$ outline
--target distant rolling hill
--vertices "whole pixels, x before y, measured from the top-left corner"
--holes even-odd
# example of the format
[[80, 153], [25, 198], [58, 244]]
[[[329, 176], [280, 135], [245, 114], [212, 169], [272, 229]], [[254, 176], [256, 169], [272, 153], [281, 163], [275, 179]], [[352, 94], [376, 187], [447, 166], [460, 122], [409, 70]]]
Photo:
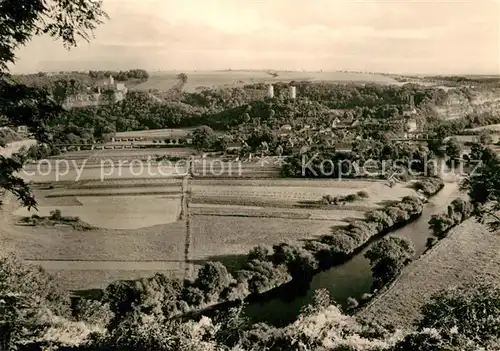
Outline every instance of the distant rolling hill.
[[[184, 91], [189, 92], [193, 92], [202, 87], [209, 88], [236, 87], [256, 83], [288, 82], [293, 81], [313, 81], [344, 82], [370, 82], [384, 84], [395, 84], [398, 82], [390, 77], [381, 74], [363, 73], [339, 72], [313, 72], [279, 71], [272, 71], [278, 75], [274, 76], [266, 71], [207, 71], [185, 72], [188, 77], [187, 83], [184, 87]], [[146, 91], [150, 89], [156, 89], [165, 91], [173, 87], [177, 82], [177, 76], [180, 72], [150, 72], [150, 76], [148, 80], [131, 88], [133, 90]]]

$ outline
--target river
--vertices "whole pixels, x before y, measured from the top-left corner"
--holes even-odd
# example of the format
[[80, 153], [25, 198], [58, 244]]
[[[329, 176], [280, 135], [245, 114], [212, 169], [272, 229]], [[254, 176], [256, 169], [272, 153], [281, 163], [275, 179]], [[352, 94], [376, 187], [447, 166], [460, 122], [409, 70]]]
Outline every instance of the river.
[[[255, 302], [248, 305], [245, 312], [252, 322], [264, 322], [277, 326], [283, 326], [294, 321], [300, 312], [301, 308], [312, 303], [315, 290], [323, 288], [328, 290], [333, 299], [345, 307], [348, 297], [360, 298], [365, 293], [369, 293], [371, 288], [372, 280], [369, 261], [363, 256], [368, 247], [345, 263], [317, 274], [313, 278], [308, 288], [302, 291], [290, 290], [281, 293], [273, 299], [261, 302]], [[415, 258], [425, 252], [427, 239], [430, 234], [428, 227], [428, 221], [433, 214], [445, 211], [449, 203], [459, 195], [458, 183], [451, 179], [445, 181], [445, 186], [440, 192], [430, 199], [424, 207], [422, 214], [417, 220], [390, 234], [407, 238], [411, 240], [415, 246], [416, 251]]]

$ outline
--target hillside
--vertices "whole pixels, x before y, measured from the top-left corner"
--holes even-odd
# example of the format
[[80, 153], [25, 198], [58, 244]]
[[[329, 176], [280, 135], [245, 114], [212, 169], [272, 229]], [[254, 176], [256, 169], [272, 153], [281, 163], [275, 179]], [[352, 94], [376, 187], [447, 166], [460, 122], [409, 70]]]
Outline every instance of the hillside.
[[479, 224], [473, 219], [469, 219], [451, 231], [449, 235], [430, 251], [419, 259], [408, 266], [395, 284], [385, 293], [374, 300], [372, 304], [358, 313], [359, 317], [371, 321], [376, 321], [401, 326], [409, 326], [420, 314], [420, 309], [430, 296], [438, 291], [468, 282], [472, 282], [483, 276], [490, 280], [500, 282], [500, 235], [488, 231], [485, 226]]
[[461, 118], [473, 113], [483, 114], [484, 113], [496, 113], [500, 108], [500, 89], [492, 87], [491, 88], [469, 89], [457, 89], [449, 90], [445, 99], [434, 107], [434, 111], [443, 119], [449, 120]]

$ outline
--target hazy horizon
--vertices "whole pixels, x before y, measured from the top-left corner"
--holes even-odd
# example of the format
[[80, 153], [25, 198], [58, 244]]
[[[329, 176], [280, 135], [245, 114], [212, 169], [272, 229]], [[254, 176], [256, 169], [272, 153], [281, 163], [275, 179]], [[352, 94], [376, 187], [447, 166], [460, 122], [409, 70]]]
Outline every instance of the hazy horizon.
[[493, 75], [500, 73], [500, 0], [467, 1], [387, 1], [375, 0], [368, 2], [341, 0], [275, 0], [263, 1], [241, 0], [237, 3], [230, 0], [215, 0], [208, 2], [197, 0], [104, 0], [104, 6], [111, 18], [95, 32], [95, 39], [89, 43], [81, 42], [79, 47], [67, 52], [60, 43], [46, 37], [36, 38], [17, 52], [19, 60], [10, 70], [14, 73], [32, 73], [42, 71], [106, 70], [121, 70], [141, 68], [151, 71], [174, 71], [262, 70], [318, 72], [351, 71], [422, 75], [476, 74]]

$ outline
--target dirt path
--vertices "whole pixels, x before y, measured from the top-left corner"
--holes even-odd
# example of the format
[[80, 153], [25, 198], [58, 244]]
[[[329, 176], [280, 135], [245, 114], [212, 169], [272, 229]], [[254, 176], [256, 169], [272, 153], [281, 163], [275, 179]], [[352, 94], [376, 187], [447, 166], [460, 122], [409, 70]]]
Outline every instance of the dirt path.
[[192, 174], [192, 165], [191, 160], [188, 160], [187, 171], [188, 169], [187, 175], [183, 179], [182, 183], [181, 212], [180, 220], [185, 219], [186, 221], [186, 227], [185, 250], [185, 279], [189, 279], [192, 276], [194, 268], [191, 262], [191, 254], [192, 238], [190, 224], [189, 202], [190, 190], [190, 185], [189, 180]]

